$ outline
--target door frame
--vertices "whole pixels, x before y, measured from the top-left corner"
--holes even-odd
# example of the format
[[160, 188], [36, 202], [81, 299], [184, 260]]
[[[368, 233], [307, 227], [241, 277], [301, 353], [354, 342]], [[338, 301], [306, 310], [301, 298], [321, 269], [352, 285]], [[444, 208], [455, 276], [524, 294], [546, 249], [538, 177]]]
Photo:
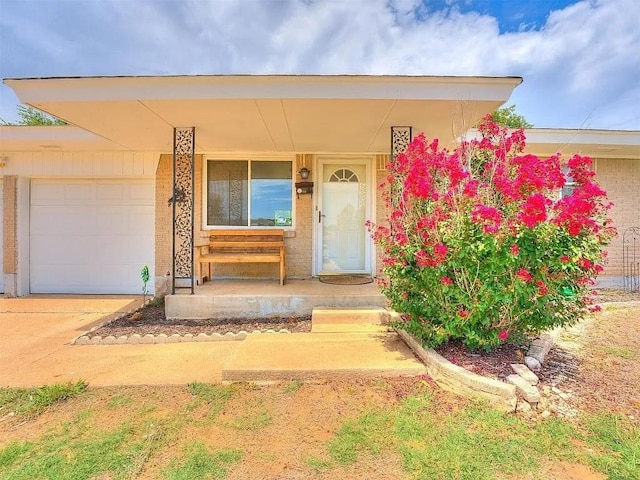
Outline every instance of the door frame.
[[[316, 277], [327, 272], [322, 272], [322, 250], [320, 230], [321, 226], [319, 219], [323, 198], [323, 181], [321, 172], [326, 164], [343, 164], [347, 166], [351, 164], [365, 165], [366, 199], [365, 220], [371, 220], [375, 219], [376, 206], [374, 202], [375, 197], [374, 180], [375, 157], [366, 155], [317, 155], [314, 162], [315, 190], [311, 222], [313, 239], [312, 244], [312, 275]], [[375, 251], [371, 236], [365, 231], [364, 241], [365, 255], [365, 269], [361, 271], [353, 271], [344, 273], [365, 274], [373, 275], [375, 269]], [[362, 228], [367, 229], [363, 224]]]

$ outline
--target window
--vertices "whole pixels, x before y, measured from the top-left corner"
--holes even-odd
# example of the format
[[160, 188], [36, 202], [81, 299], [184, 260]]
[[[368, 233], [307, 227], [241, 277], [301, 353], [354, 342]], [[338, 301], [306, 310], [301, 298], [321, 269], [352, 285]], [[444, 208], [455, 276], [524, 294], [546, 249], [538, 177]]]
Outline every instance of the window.
[[561, 198], [569, 196], [573, 194], [576, 184], [574, 179], [570, 176], [568, 167], [564, 165], [563, 169], [563, 173], [565, 178], [565, 184], [561, 192]]
[[226, 160], [208, 160], [206, 176], [206, 226], [287, 227], [292, 226], [293, 184], [292, 161]]

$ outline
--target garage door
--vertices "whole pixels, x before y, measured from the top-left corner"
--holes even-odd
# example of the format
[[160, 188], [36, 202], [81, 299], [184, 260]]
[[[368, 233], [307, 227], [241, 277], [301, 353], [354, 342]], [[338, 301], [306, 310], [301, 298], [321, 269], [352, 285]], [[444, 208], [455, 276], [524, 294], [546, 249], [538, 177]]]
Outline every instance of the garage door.
[[32, 293], [141, 293], [142, 285], [140, 271], [144, 265], [148, 265], [153, 279], [154, 251], [154, 218], [155, 192], [153, 180], [109, 181], [105, 180], [81, 181], [59, 181], [33, 179], [31, 186], [30, 236], [30, 289]]

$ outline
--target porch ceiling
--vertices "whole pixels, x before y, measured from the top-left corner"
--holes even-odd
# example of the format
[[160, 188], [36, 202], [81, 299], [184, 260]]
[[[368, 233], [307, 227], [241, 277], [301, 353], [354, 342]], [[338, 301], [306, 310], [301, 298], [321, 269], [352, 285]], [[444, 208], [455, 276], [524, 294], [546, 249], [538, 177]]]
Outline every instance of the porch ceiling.
[[20, 100], [114, 143], [116, 148], [132, 150], [172, 151], [172, 127], [195, 127], [198, 152], [270, 152], [385, 153], [389, 151], [391, 125], [412, 126], [415, 133], [424, 132], [430, 138], [438, 138], [445, 143], [451, 142], [483, 116], [502, 105], [521, 81], [519, 77], [498, 77], [332, 76], [263, 76], [234, 75], [230, 76], [111, 77], [8, 79], [4, 82], [14, 89]]

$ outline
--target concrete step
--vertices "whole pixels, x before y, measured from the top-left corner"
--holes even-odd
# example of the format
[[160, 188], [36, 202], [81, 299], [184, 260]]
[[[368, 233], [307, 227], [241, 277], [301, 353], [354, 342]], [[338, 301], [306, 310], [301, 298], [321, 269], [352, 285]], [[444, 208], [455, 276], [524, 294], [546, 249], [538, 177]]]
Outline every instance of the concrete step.
[[367, 323], [363, 324], [350, 323], [346, 324], [330, 323], [312, 323], [311, 333], [342, 333], [346, 334], [359, 333], [369, 333], [373, 334], [378, 333], [386, 333], [390, 331], [388, 326], [384, 325]]
[[373, 306], [368, 306], [364, 307], [343, 308], [337, 307], [317, 307], [312, 310], [312, 325], [327, 324], [357, 324], [361, 325], [366, 324], [380, 325], [388, 323], [390, 319], [390, 313], [384, 308]]
[[356, 333], [349, 335], [338, 333], [317, 334], [313, 333], [298, 333], [294, 334], [271, 334], [251, 335], [237, 347], [237, 351], [222, 366], [222, 381], [272, 381], [302, 379], [370, 377], [374, 376], [412, 376], [425, 374], [426, 370], [425, 366], [417, 360], [407, 345], [394, 333]]

